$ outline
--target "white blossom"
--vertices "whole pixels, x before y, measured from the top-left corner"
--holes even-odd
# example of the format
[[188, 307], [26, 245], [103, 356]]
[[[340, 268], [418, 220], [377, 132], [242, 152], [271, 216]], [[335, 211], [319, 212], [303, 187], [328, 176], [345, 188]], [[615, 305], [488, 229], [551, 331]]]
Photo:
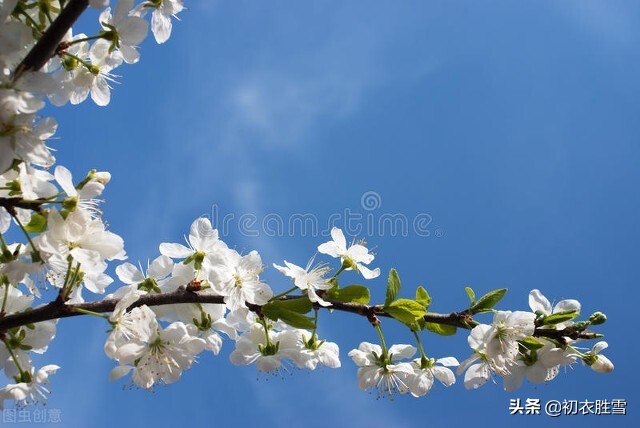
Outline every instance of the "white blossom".
[[161, 382], [167, 384], [175, 382], [181, 377], [182, 371], [190, 368], [194, 361], [197, 354], [203, 351], [205, 347], [205, 340], [194, 336], [194, 326], [190, 326], [180, 322], [175, 322], [163, 329], [158, 328], [145, 343], [136, 340], [132, 340], [118, 348], [115, 354], [116, 358], [120, 365], [114, 368], [110, 375], [110, 380], [115, 380], [133, 371], [132, 380], [138, 386], [145, 389], [149, 389], [155, 384]]
[[[536, 313], [540, 313], [544, 315], [550, 315], [561, 312], [567, 312], [572, 311], [579, 314], [581, 309], [581, 304], [577, 300], [571, 299], [562, 300], [552, 306], [548, 299], [538, 290], [534, 288], [529, 295], [529, 305], [532, 311]], [[562, 329], [573, 323], [570, 320], [556, 325], [556, 329]]]
[[49, 375], [54, 374], [60, 367], [56, 365], [47, 365], [36, 371], [29, 373], [28, 376], [30, 380], [26, 382], [22, 382], [14, 384], [9, 384], [0, 390], [0, 409], [4, 409], [4, 400], [11, 399], [24, 406], [30, 404], [41, 402], [42, 403], [46, 402], [47, 396], [50, 392], [47, 387]]
[[[296, 352], [298, 336], [294, 330], [287, 330], [279, 332], [269, 329], [265, 332], [265, 328], [260, 324], [254, 323], [247, 332], [243, 333], [237, 340], [235, 349], [230, 355], [230, 361], [235, 365], [246, 365], [255, 363], [258, 370], [265, 373], [276, 372], [281, 368], [283, 360], [290, 357], [293, 352]], [[267, 335], [270, 339], [267, 343]]]
[[270, 300], [273, 294], [269, 286], [260, 280], [259, 275], [263, 269], [261, 258], [255, 250], [244, 256], [231, 249], [221, 250], [205, 259], [206, 267], [213, 292], [220, 295], [224, 296], [224, 301], [231, 311], [246, 306], [246, 302], [258, 305], [264, 305]]
[[172, 17], [178, 19], [176, 15], [184, 9], [184, 5], [182, 0], [150, 0], [140, 4], [135, 10], [138, 14], [142, 15], [146, 14], [148, 10], [153, 9], [153, 12], [151, 18], [151, 29], [155, 39], [158, 44], [162, 44], [168, 40], [171, 34], [172, 26]]
[[410, 363], [404, 362], [398, 362], [397, 360], [410, 358], [416, 353], [416, 348], [409, 345], [393, 345], [388, 350], [388, 359], [383, 356], [382, 349], [379, 345], [366, 342], [362, 342], [357, 349], [352, 350], [348, 354], [358, 367], [358, 385], [361, 390], [366, 390], [373, 387], [377, 389], [378, 397], [387, 396], [392, 397], [395, 392], [403, 394], [409, 392], [409, 388], [406, 383], [407, 377], [414, 373], [413, 369]]
[[599, 341], [593, 346], [591, 350], [583, 355], [577, 354], [571, 354], [582, 358], [583, 363], [589, 366], [595, 371], [601, 373], [609, 373], [614, 370], [614, 366], [612, 362], [605, 356], [600, 354], [600, 352], [608, 347], [608, 343], [604, 341]]
[[186, 259], [187, 264], [192, 263], [196, 270], [201, 270], [203, 261], [207, 255], [214, 255], [219, 251], [227, 248], [226, 244], [222, 241], [218, 239], [218, 233], [217, 229], [213, 229], [209, 220], [205, 218], [198, 218], [191, 224], [189, 237], [185, 239], [187, 242], [188, 247], [178, 243], [161, 243], [159, 247], [160, 253], [174, 259]]
[[296, 330], [297, 336], [297, 349], [291, 353], [291, 357], [299, 368], [305, 368], [309, 370], [315, 370], [319, 364], [331, 368], [338, 368], [342, 366], [339, 358], [339, 348], [337, 344], [333, 342], [329, 342], [325, 340], [320, 341], [315, 335], [310, 334], [305, 330]]
[[334, 227], [331, 231], [332, 241], [321, 244], [318, 248], [319, 252], [335, 258], [340, 257], [345, 270], [354, 270], [362, 274], [365, 279], [372, 279], [377, 277], [381, 274], [379, 268], [371, 270], [363, 265], [369, 265], [374, 259], [374, 255], [370, 253], [365, 246], [358, 244], [353, 244], [348, 247], [347, 246], [345, 237], [341, 229]]
[[428, 359], [423, 367], [422, 358], [414, 359], [412, 363], [413, 373], [407, 376], [406, 381], [407, 386], [411, 394], [415, 397], [423, 396], [429, 392], [432, 387], [434, 382], [434, 378], [439, 380], [442, 384], [448, 387], [455, 383], [455, 376], [453, 371], [447, 367], [457, 367], [459, 363], [456, 358], [452, 357], [437, 359]]
[[508, 374], [504, 376], [503, 380], [504, 384], [504, 389], [509, 392], [513, 392], [522, 385], [524, 378], [533, 383], [540, 383], [551, 380], [556, 377], [559, 371], [559, 367], [562, 363], [564, 359], [564, 350], [556, 347], [549, 342], [545, 342], [543, 347], [520, 357], [517, 361], [507, 367]]
[[121, 53], [125, 62], [130, 64], [138, 62], [139, 58], [139, 54], [135, 48], [144, 40], [148, 31], [148, 23], [140, 17], [130, 14], [133, 7], [133, 0], [118, 0], [112, 16], [110, 7], [105, 8], [99, 16], [99, 20], [105, 32], [110, 33], [112, 48], [117, 47]]
[[316, 302], [322, 306], [330, 306], [331, 304], [322, 299], [318, 294], [316, 290], [327, 290], [333, 286], [324, 276], [330, 271], [328, 267], [320, 265], [312, 268], [314, 259], [312, 258], [304, 269], [285, 260], [285, 267], [273, 264], [275, 268], [285, 275], [293, 279], [295, 286], [302, 290], [307, 292], [310, 301]]

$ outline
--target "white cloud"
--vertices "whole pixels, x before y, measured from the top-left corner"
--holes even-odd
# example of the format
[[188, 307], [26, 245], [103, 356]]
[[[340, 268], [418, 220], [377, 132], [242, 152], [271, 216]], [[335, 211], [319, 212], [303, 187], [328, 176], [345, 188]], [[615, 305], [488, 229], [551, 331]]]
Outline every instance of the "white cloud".
[[[629, 12], [629, 3], [619, 2], [613, 2], [606, 0], [578, 0], [566, 2], [552, 2], [551, 4], [565, 15], [568, 20], [578, 27], [586, 31], [594, 34], [603, 41], [616, 44], [631, 44], [637, 37], [637, 27], [634, 18], [635, 14]], [[636, 5], [631, 4], [634, 9]]]

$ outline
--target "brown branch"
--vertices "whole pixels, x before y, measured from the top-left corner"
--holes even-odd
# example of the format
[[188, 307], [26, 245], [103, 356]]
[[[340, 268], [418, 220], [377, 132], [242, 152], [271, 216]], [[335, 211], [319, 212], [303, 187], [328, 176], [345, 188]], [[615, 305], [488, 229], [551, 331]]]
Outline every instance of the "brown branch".
[[[77, 316], [86, 314], [74, 310], [79, 309], [100, 313], [112, 313], [119, 299], [107, 299], [99, 301], [76, 304], [65, 304], [62, 300], [58, 299], [40, 307], [24, 312], [12, 314], [0, 318], [0, 332], [12, 328], [44, 321]], [[151, 306], [186, 303], [215, 304], [224, 304], [224, 296], [197, 294], [190, 286], [186, 287], [181, 287], [174, 292], [161, 294], [145, 294], [130, 307], [135, 307], [144, 305]], [[391, 317], [379, 306], [373, 306], [361, 304], [339, 302], [326, 299], [332, 303], [330, 309], [357, 314], [365, 317], [371, 314], [386, 317]], [[434, 323], [451, 325], [463, 328], [468, 328], [459, 314], [455, 313], [446, 315], [434, 313], [428, 313], [425, 317], [425, 321]], [[262, 306], [247, 304], [248, 308], [255, 312], [259, 312]], [[301, 298], [298, 296], [283, 296], [280, 300], [287, 300]]]
[[20, 208], [34, 211], [41, 212], [43, 203], [44, 204], [50, 203], [50, 201], [26, 201], [21, 198], [17, 197], [13, 197], [9, 198], [0, 197], [0, 206], [6, 209], [12, 216], [16, 216], [16, 208]]
[[[99, 313], [112, 313], [119, 299], [107, 299], [99, 301], [67, 305], [60, 298], [41, 307], [19, 313], [11, 314], [0, 318], [0, 335], [8, 329], [44, 321], [77, 316], [86, 314], [75, 310], [79, 309]], [[180, 287], [175, 292], [160, 294], [145, 294], [130, 307], [145, 306], [158, 306], [172, 304], [197, 303], [204, 304], [224, 304], [224, 296], [199, 294], [194, 291], [200, 288], [192, 282], [186, 287]], [[368, 318], [374, 316], [391, 317], [381, 306], [340, 302], [324, 298], [332, 304], [329, 309], [352, 313]], [[447, 314], [428, 313], [423, 317], [426, 322], [453, 326], [465, 329], [471, 329], [475, 323], [464, 311]], [[535, 330], [534, 336], [550, 338], [564, 343], [566, 336], [575, 339], [592, 339], [596, 338], [595, 334], [576, 331], [568, 327], [563, 330], [559, 330], [539, 328]], [[247, 303], [247, 307], [252, 311], [260, 314], [261, 306]], [[300, 298], [304, 296], [283, 296], [278, 300], [287, 300]]]
[[18, 66], [15, 71], [13, 79], [16, 80], [26, 71], [36, 71], [43, 67], [47, 62], [51, 58], [55, 55], [58, 46], [67, 32], [86, 9], [87, 9], [89, 0], [70, 0], [58, 16], [47, 29], [35, 45], [29, 52]]

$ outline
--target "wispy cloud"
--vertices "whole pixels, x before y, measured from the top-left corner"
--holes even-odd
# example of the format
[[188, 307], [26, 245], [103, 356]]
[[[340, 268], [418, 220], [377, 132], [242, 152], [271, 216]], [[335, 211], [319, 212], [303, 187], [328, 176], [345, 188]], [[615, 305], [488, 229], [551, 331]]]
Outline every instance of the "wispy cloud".
[[638, 33], [635, 15], [628, 12], [629, 4], [633, 6], [633, 2], [613, 2], [605, 0], [578, 0], [566, 2], [551, 2], [552, 7], [556, 8], [563, 13], [569, 21], [578, 27], [595, 35], [602, 41], [610, 43], [621, 44], [625, 45], [633, 42], [637, 39]]

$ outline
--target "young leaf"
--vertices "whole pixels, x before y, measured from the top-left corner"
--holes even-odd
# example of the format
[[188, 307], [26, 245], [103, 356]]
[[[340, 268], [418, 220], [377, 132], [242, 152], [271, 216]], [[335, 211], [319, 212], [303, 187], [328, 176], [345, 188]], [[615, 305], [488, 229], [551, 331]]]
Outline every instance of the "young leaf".
[[475, 302], [475, 294], [472, 288], [468, 287], [465, 287], [465, 290], [470, 300], [470, 304], [473, 305]]
[[426, 313], [424, 306], [415, 301], [407, 299], [399, 299], [394, 301], [384, 308], [387, 313], [397, 320], [411, 327], [413, 323], [414, 323], [423, 317]]
[[285, 310], [281, 310], [279, 317], [282, 321], [291, 326], [295, 328], [306, 329], [314, 329], [314, 323], [313, 319], [295, 312]]
[[310, 318], [295, 311], [284, 308], [278, 300], [267, 304], [262, 307], [262, 313], [268, 318], [274, 321], [281, 320], [292, 327], [304, 329], [314, 329], [314, 321]]
[[481, 297], [469, 308], [471, 313], [473, 314], [487, 311], [491, 309], [503, 298], [507, 291], [505, 287], [504, 289], [497, 289], [490, 292], [486, 294]]
[[432, 300], [430, 296], [424, 287], [420, 286], [419, 286], [416, 291], [416, 301], [423, 306], [424, 306], [425, 310], [429, 308], [430, 305]]
[[332, 300], [348, 303], [353, 303], [368, 304], [370, 300], [370, 292], [367, 287], [360, 285], [350, 285], [343, 288], [332, 287], [327, 293], [327, 297]]
[[543, 320], [543, 324], [548, 325], [554, 325], [563, 322], [571, 320], [579, 316], [579, 313], [572, 311], [563, 311], [546, 316]]
[[46, 228], [47, 222], [47, 218], [43, 215], [39, 213], [32, 213], [30, 220], [25, 226], [26, 231], [30, 233], [39, 233], [43, 232]]
[[433, 323], [426, 322], [423, 327], [434, 333], [444, 336], [448, 336], [456, 334], [457, 329], [455, 326]]
[[395, 269], [391, 269], [389, 273], [387, 285], [386, 296], [384, 307], [386, 307], [394, 301], [397, 297], [401, 285], [399, 277]]
[[541, 348], [545, 345], [534, 337], [527, 337], [525, 338], [518, 341], [518, 342], [526, 348], [530, 350], [536, 350]]
[[412, 324], [411, 325], [407, 325], [414, 331], [417, 332], [421, 331], [425, 329], [426, 322], [425, 322], [424, 318], [420, 318]]
[[307, 313], [311, 311], [313, 307], [311, 302], [307, 296], [304, 297], [292, 299], [274, 301], [272, 303], [276, 304], [282, 308], [286, 310], [292, 311], [298, 313], [303, 314]]

